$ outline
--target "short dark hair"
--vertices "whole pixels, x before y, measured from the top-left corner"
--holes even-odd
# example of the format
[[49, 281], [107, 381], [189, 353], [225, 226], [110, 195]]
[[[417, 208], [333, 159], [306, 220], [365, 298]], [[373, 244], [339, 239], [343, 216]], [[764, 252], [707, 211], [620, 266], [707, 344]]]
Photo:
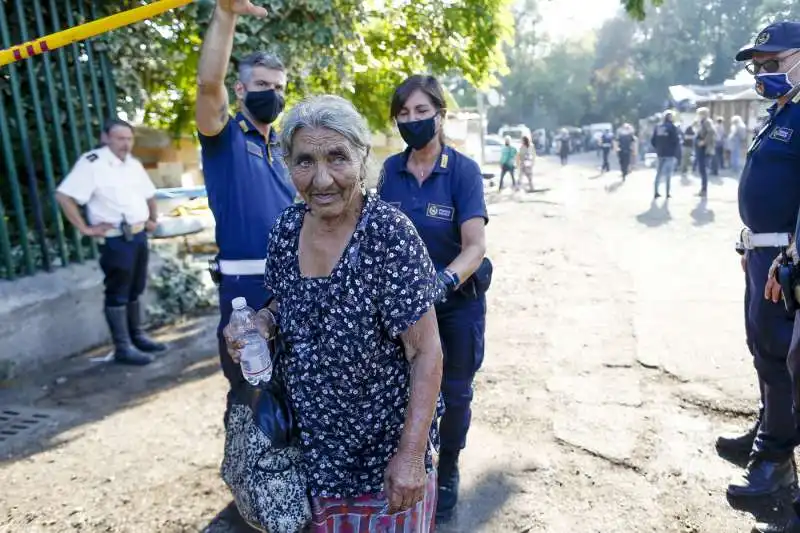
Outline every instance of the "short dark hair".
[[446, 102], [443, 88], [439, 82], [434, 76], [426, 75], [411, 75], [396, 88], [391, 102], [390, 111], [390, 119], [396, 118], [399, 114], [408, 99], [415, 91], [419, 90], [428, 96], [437, 111], [446, 111]]
[[111, 130], [115, 127], [124, 127], [128, 128], [132, 132], [134, 132], [134, 127], [128, 122], [118, 118], [111, 118], [106, 121], [103, 126], [103, 133], [109, 134]]
[[262, 67], [271, 70], [285, 72], [285, 67], [282, 61], [276, 55], [265, 52], [255, 52], [247, 56], [239, 61], [237, 66], [240, 81], [247, 83], [254, 67]]
[[526, 135], [523, 135], [522, 138], [522, 144], [527, 147], [528, 146], [530, 146], [531, 142], [530, 138]]

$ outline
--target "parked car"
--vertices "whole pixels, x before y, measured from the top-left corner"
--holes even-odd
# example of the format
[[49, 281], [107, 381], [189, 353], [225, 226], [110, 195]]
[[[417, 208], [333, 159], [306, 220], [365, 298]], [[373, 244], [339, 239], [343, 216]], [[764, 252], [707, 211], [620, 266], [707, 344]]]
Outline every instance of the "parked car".
[[501, 137], [494, 135], [487, 135], [484, 140], [484, 164], [500, 164], [502, 150], [504, 145], [504, 141]]

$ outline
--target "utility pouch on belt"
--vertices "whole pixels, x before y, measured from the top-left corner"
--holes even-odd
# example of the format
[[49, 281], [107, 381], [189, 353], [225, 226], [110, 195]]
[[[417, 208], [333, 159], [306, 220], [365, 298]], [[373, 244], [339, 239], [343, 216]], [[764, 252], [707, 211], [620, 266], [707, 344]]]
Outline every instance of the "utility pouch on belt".
[[133, 233], [133, 229], [131, 225], [125, 221], [123, 221], [120, 226], [123, 238], [125, 242], [132, 242], [134, 234]]
[[781, 287], [783, 302], [788, 313], [792, 314], [798, 309], [798, 304], [795, 293], [795, 288], [797, 284], [796, 267], [787, 260], [784, 260], [777, 270], [775, 275]]
[[207, 261], [209, 265], [208, 270], [212, 280], [215, 285], [219, 286], [221, 282], [222, 276], [220, 269], [219, 263], [217, 259], [212, 259]]
[[480, 265], [473, 275], [472, 275], [478, 294], [485, 294], [489, 289], [491, 284], [493, 271], [493, 266], [488, 257], [484, 257]]

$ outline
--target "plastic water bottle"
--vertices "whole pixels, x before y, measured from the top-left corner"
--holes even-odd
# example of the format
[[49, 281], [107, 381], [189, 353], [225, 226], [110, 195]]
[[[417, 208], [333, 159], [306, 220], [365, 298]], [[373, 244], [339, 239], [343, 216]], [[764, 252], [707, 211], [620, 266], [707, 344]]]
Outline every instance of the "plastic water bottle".
[[272, 373], [272, 365], [270, 352], [266, 339], [259, 333], [256, 321], [256, 312], [248, 306], [245, 297], [237, 297], [232, 300], [233, 311], [230, 320], [230, 334], [234, 339], [241, 342], [245, 345], [241, 350], [240, 366], [244, 377], [253, 386], [270, 381]]

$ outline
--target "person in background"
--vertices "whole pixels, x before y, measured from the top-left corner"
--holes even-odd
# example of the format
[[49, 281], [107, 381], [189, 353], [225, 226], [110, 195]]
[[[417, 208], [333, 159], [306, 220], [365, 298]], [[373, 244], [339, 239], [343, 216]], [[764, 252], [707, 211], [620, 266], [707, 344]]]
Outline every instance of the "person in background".
[[517, 185], [515, 177], [515, 168], [517, 149], [512, 146], [510, 137], [506, 136], [504, 139], [504, 146], [502, 149], [500, 162], [501, 168], [501, 172], [499, 184], [499, 190], [503, 190], [503, 181], [506, 174], [510, 174], [512, 183], [512, 190], [517, 190]]
[[558, 144], [558, 149], [561, 162], [562, 166], [567, 164], [570, 151], [570, 137], [569, 133], [566, 129], [562, 129], [557, 140]]
[[731, 118], [731, 124], [730, 133], [728, 137], [728, 143], [731, 156], [731, 168], [737, 176], [741, 172], [743, 160], [747, 145], [747, 129], [742, 118], [738, 115]]
[[725, 167], [725, 145], [727, 137], [724, 125], [724, 119], [721, 117], [717, 117], [715, 127], [714, 125], [715, 137], [714, 151], [712, 161], [712, 175], [718, 176]]
[[248, 403], [253, 390], [242, 376], [241, 369], [228, 356], [223, 330], [230, 320], [233, 298], [244, 297], [255, 310], [262, 307], [270, 297], [262, 281], [266, 259], [264, 243], [277, 216], [293, 202], [296, 192], [287, 174], [277, 137], [271, 125], [284, 108], [284, 92], [287, 81], [285, 68], [278, 58], [259, 51], [242, 58], [238, 64], [238, 79], [234, 88], [238, 110], [234, 118], [229, 113], [229, 97], [225, 79], [233, 47], [235, 30], [240, 17], [264, 17], [267, 11], [246, 0], [219, 0], [205, 35], [198, 68], [196, 119], [202, 153], [203, 168], [210, 207], [216, 222], [215, 234], [219, 252], [212, 265], [212, 275], [219, 286], [220, 319], [217, 332], [219, 356], [223, 372], [230, 385], [227, 400], [228, 409], [234, 403]]
[[609, 157], [611, 150], [613, 146], [614, 138], [613, 133], [609, 130], [605, 130], [602, 134], [600, 141], [600, 147], [602, 151], [602, 163], [601, 172], [605, 173], [611, 171]]
[[701, 176], [701, 189], [697, 196], [707, 197], [709, 161], [713, 158], [716, 144], [716, 130], [713, 123], [709, 117], [709, 108], [702, 107], [697, 109], [698, 124], [697, 133], [696, 157], [698, 169]]
[[672, 112], [668, 111], [664, 113], [662, 124], [655, 126], [651, 140], [651, 144], [656, 150], [658, 158], [657, 169], [654, 184], [654, 198], [662, 197], [659, 191], [659, 185], [662, 179], [666, 181], [666, 194], [667, 198], [671, 197], [670, 191], [671, 177], [675, 167], [676, 161], [676, 155], [680, 148], [680, 142], [678, 130], [673, 121], [673, 116]]
[[696, 134], [693, 124], [689, 124], [683, 131], [681, 159], [680, 160], [680, 172], [683, 177], [687, 176], [689, 171], [692, 166], [692, 156], [695, 150], [694, 146], [696, 141]]
[[616, 143], [616, 148], [622, 176], [623, 182], [630, 172], [631, 163], [634, 153], [634, 148], [637, 141], [632, 124], [625, 123], [617, 130]]
[[[100, 265], [105, 277], [105, 315], [115, 347], [114, 358], [116, 362], [133, 365], [146, 365], [154, 360], [149, 353], [164, 352], [166, 346], [149, 338], [143, 330], [140, 298], [146, 287], [149, 254], [147, 234], [156, 230], [158, 216], [155, 195], [156, 189], [142, 164], [131, 155], [134, 143], [134, 129], [128, 122], [113, 118], [105, 124], [101, 139], [103, 147], [82, 155], [71, 171], [57, 189], [56, 198], [66, 217], [82, 234], [98, 239], [100, 254]], [[78, 205], [86, 205], [88, 223], [84, 220]]]
[[532, 177], [536, 153], [535, 147], [532, 144], [530, 139], [526, 134], [522, 138], [522, 143], [519, 151], [517, 155], [517, 163], [521, 171], [520, 180], [520, 185], [522, 185], [522, 176], [526, 177], [528, 182], [528, 192], [534, 192], [534, 187], [532, 181]]
[[444, 358], [442, 389], [445, 411], [440, 424], [441, 440], [437, 521], [445, 522], [452, 518], [459, 496], [459, 455], [465, 446], [471, 419], [474, 377], [482, 364], [484, 356], [486, 313], [486, 293], [491, 275], [491, 264], [485, 257], [486, 246], [485, 227], [488, 219], [480, 170], [476, 162], [444, 143], [443, 124], [446, 114], [444, 91], [436, 77], [414, 74], [397, 87], [391, 102], [390, 113], [409, 149], [392, 156], [385, 161], [379, 189], [380, 198], [396, 206], [411, 219], [426, 245], [434, 264], [442, 291], [436, 310]]

